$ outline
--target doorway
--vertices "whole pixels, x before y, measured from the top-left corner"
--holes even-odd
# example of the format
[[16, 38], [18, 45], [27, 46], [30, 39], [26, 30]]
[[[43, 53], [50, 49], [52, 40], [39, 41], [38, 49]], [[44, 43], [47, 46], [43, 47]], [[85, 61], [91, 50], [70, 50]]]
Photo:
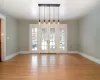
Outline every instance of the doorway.
[[0, 21], [0, 63], [1, 61], [1, 44], [2, 46], [1, 39], [1, 18]]
[[51, 25], [47, 24], [41, 24], [40, 26], [37, 24], [31, 24], [30, 27], [30, 48], [31, 52], [36, 53], [66, 53], [67, 51], [67, 24], [58, 24], [60, 25], [56, 24], [49, 24]]

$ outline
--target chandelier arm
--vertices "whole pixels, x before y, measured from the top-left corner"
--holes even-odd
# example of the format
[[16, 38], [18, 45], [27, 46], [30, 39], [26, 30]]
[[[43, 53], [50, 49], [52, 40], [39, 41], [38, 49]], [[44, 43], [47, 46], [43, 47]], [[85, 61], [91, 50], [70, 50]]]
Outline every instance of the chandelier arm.
[[58, 24], [59, 22], [59, 5], [58, 7]]
[[48, 21], [50, 22], [51, 15], [50, 14], [50, 7], [53, 7], [53, 22], [57, 22], [56, 21], [55, 8], [56, 7], [58, 7], [58, 24], [59, 22], [59, 18], [60, 20], [59, 15], [59, 10], [60, 4], [38, 4], [39, 8], [39, 23], [41, 21], [40, 18], [40, 7], [43, 6], [44, 8], [44, 24], [46, 21], [45, 8], [45, 7], [49, 7], [49, 20]]
[[45, 4], [44, 6], [44, 23], [45, 21]]
[[50, 21], [50, 5], [49, 7], [49, 23]]
[[39, 12], [38, 16], [39, 14], [39, 19], [38, 24], [40, 25], [41, 24], [40, 21], [40, 5], [39, 7]]

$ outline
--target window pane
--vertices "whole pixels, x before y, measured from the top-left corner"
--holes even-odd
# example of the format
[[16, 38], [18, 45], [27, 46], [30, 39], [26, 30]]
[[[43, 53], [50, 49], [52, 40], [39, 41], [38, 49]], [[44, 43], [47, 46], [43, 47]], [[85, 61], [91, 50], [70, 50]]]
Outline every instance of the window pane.
[[50, 28], [50, 34], [54, 34], [55, 32], [55, 28]]
[[55, 42], [52, 42], [52, 45], [55, 45]]
[[50, 38], [49, 36], [50, 43], [50, 47], [51, 49], [55, 48], [55, 28], [50, 28]]
[[42, 32], [43, 34], [47, 33], [47, 29], [46, 28], [42, 28]]
[[55, 48], [55, 44], [54, 46], [51, 48]]
[[42, 46], [42, 50], [47, 50], [47, 46]]
[[45, 46], [42, 46], [42, 50], [45, 50], [44, 47]]
[[32, 50], [37, 50], [37, 28], [32, 28]]
[[34, 28], [32, 28], [32, 34], [34, 32]]
[[37, 50], [37, 42], [36, 41], [32, 41], [32, 50]]
[[59, 48], [63, 49], [64, 51], [65, 45], [64, 46], [65, 43], [65, 39], [64, 35], [65, 37], [64, 29], [62, 28], [60, 28], [60, 44]]
[[47, 45], [47, 42], [46, 41], [42, 41], [42, 45]]
[[47, 32], [47, 28], [42, 28], [41, 31], [42, 32], [41, 35], [41, 49], [43, 50], [47, 50], [47, 41], [48, 37]]
[[50, 42], [50, 45], [52, 45], [52, 42]]
[[37, 33], [37, 28], [35, 28], [35, 33]]
[[55, 41], [55, 34], [50, 34], [50, 41]]
[[55, 48], [55, 42], [50, 42], [50, 48]]

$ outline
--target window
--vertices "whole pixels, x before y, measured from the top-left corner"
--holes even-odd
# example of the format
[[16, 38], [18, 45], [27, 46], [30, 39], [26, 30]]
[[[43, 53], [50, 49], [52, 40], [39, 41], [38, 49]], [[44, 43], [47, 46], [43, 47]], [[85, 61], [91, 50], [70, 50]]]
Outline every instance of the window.
[[42, 46], [42, 50], [47, 50], [47, 28], [42, 28], [42, 39], [41, 46], [42, 44], [41, 48]]
[[32, 28], [32, 50], [37, 50], [37, 28]]
[[60, 44], [59, 48], [64, 50], [65, 46], [64, 47], [65, 42], [65, 38], [64, 35], [65, 37], [64, 29], [62, 28], [60, 28]]
[[50, 28], [50, 46], [51, 50], [53, 48], [55, 48], [55, 28]]

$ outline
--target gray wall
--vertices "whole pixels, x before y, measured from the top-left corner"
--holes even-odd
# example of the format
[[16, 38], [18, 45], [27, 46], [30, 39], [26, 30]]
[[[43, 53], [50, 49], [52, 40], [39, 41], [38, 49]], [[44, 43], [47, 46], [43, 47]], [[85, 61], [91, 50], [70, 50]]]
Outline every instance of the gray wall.
[[68, 37], [67, 35], [68, 43], [67, 41], [68, 47], [68, 51], [77, 51], [78, 49], [77, 50], [78, 38], [78, 33], [77, 29], [78, 31], [77, 24], [77, 20], [69, 20], [71, 21], [66, 21], [67, 25], [68, 25], [67, 28], [68, 34], [67, 32]]
[[18, 35], [19, 31], [19, 23], [16, 19], [11, 16], [10, 16], [4, 12], [2, 11], [0, 11], [0, 14], [2, 14], [6, 16], [6, 36], [10, 38], [6, 40], [6, 49], [7, 55], [6, 53], [7, 56], [14, 53], [19, 52], [19, 33]]
[[[19, 23], [20, 27], [20, 51], [28, 51], [29, 49], [29, 24], [35, 24], [36, 22], [24, 20], [20, 20], [20, 25]], [[67, 23], [68, 27], [68, 39], [67, 37], [68, 41], [68, 51], [77, 51], [77, 38], [78, 40], [77, 36], [78, 32], [77, 34], [77, 21], [75, 20], [69, 20], [71, 21], [60, 22], [63, 23]]]
[[78, 27], [79, 31], [78, 29], [79, 32], [79, 36], [78, 34], [79, 38], [79, 42], [78, 47], [79, 51], [85, 53], [89, 55], [100, 59], [100, 4], [98, 5], [90, 12], [89, 13], [88, 15], [84, 17], [79, 20], [79, 25]]

